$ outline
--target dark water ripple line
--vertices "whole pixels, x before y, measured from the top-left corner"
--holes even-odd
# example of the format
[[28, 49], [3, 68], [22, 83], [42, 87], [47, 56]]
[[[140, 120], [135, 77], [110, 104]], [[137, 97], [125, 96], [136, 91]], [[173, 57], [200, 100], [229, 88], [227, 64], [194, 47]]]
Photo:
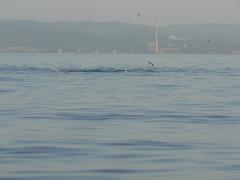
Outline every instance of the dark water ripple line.
[[189, 123], [198, 124], [217, 124], [221, 125], [234, 124], [240, 124], [240, 117], [238, 116], [226, 116], [222, 115], [224, 116], [218, 115], [213, 115], [211, 116], [201, 116], [192, 118], [192, 120], [188, 121]]
[[[130, 168], [132, 169], [118, 168], [103, 168], [101, 169], [93, 169], [74, 171], [60, 171], [62, 172], [56, 171], [17, 171], [12, 173], [14, 174], [18, 174], [19, 177], [0, 177], [0, 180], [11, 180], [40, 179], [57, 179], [55, 180], [64, 179], [82, 179], [82, 176], [84, 180], [93, 179], [102, 180], [100, 179], [107, 180], [108, 180], [108, 178], [104, 176], [108, 175], [109, 176], [110, 174], [121, 175], [142, 174], [147, 174], [172, 173], [177, 171], [179, 170], [171, 168], [167, 169], [136, 169]], [[90, 176], [85, 176], [80, 174], [90, 174], [88, 173], [93, 174]], [[49, 174], [46, 176], [42, 176], [39, 174]], [[98, 173], [98, 176], [93, 176]], [[112, 177], [111, 177], [110, 179], [116, 179]], [[71, 173], [71, 176], [67, 175]], [[23, 177], [27, 175], [29, 176], [25, 177]], [[57, 176], [54, 174], [58, 174]]]
[[163, 164], [171, 164], [182, 163], [187, 161], [186, 159], [174, 158], [154, 158], [156, 159], [152, 159], [144, 160], [144, 162], [153, 163], [160, 164], [158, 163]]
[[231, 165], [223, 166], [215, 168], [214, 169], [214, 170], [221, 171], [221, 172], [224, 171], [235, 171], [240, 172], [240, 164], [236, 164], [238, 165]]
[[[94, 121], [125, 120], [135, 120], [142, 121], [140, 120], [151, 122], [157, 122], [178, 123], [183, 123], [204, 124], [240, 124], [240, 116], [236, 115], [229, 116], [227, 115], [210, 115], [190, 114], [190, 115], [171, 113], [172, 114], [166, 113], [155, 114], [149, 113], [148, 111], [143, 114], [142, 113], [130, 114], [120, 114], [115, 113], [97, 114], [89, 114], [83, 113], [85, 114], [71, 113], [57, 113], [52, 116], [52, 119], [56, 118], [56, 119], [60, 120], [60, 119], [64, 120], [89, 121]], [[31, 116], [27, 117], [24, 118], [31, 118]]]
[[167, 173], [177, 171], [177, 169], [141, 169], [133, 168], [129, 169], [125, 168], [103, 168], [101, 169], [95, 169], [77, 170], [67, 170], [63, 171], [51, 170], [53, 171], [45, 170], [30, 170], [14, 171], [15, 174], [26, 174], [30, 175], [37, 174], [64, 174], [62, 175], [67, 174], [92, 173], [90, 174], [94, 173], [113, 174], [130, 174], [155, 173]]
[[113, 174], [138, 174], [155, 173], [169, 173], [177, 171], [174, 169], [96, 169], [94, 170], [89, 170], [84, 172], [92, 173], [96, 173]]
[[162, 141], [144, 140], [127, 140], [129, 141], [117, 142], [111, 142], [101, 143], [102, 145], [109, 146], [114, 147], [112, 146], [119, 147], [131, 147], [136, 148], [140, 150], [142, 147], [142, 150], [147, 149], [155, 149], [180, 150], [190, 150], [196, 148], [196, 145], [194, 145], [190, 143], [184, 143], [168, 142]]
[[0, 180], [119, 180], [119, 178], [113, 177], [99, 176], [100, 175], [96, 176], [92, 175], [87, 176], [81, 175], [68, 175], [62, 174], [64, 175], [52, 175], [46, 176], [42, 175], [34, 176], [27, 175], [29, 176], [13, 177], [0, 177]]
[[[19, 78], [8, 77], [0, 77], [0, 82], [20, 82], [23, 80]], [[1, 69], [1, 68], [0, 67], [0, 69]], [[0, 70], [0, 72], [1, 72], [1, 71]]]
[[5, 93], [16, 92], [16, 91], [9, 89], [0, 89], [0, 94]]
[[122, 114], [95, 114], [97, 115], [91, 114], [84, 114], [66, 113], [57, 113], [56, 116], [61, 119], [66, 120], [102, 120], [100, 121], [109, 120], [116, 120], [123, 119], [121, 120], [128, 119], [126, 120], [140, 119], [138, 120], [142, 119], [142, 115], [134, 114], [130, 114], [126, 115]]
[[[7, 116], [12, 115], [10, 116], [15, 115], [19, 115], [21, 111], [16, 109], [0, 109], [0, 115], [3, 116]], [[0, 120], [1, 122], [1, 117]]]
[[28, 146], [26, 147], [18, 147], [0, 148], [0, 154], [14, 155], [20, 156], [24, 158], [25, 158], [28, 156], [40, 155], [57, 156], [67, 156], [82, 155], [87, 155], [89, 154], [91, 150], [90, 149], [76, 148], [65, 148], [61, 147], [45, 146]]
[[[149, 158], [150, 155], [149, 155], [142, 153], [141, 154], [137, 153], [128, 153], [122, 154], [124, 153], [118, 153], [120, 154], [105, 155], [100, 158], [105, 159], [112, 159], [110, 160], [114, 159], [119, 160], [125, 159], [126, 160], [135, 159], [133, 160], [142, 159]], [[151, 156], [155, 157], [154, 155]]]
[[[240, 70], [239, 68], [235, 68], [213, 69], [197, 68], [181, 67], [183, 68], [170, 67], [142, 68], [122, 68], [108, 67], [86, 68], [56, 68], [44, 67], [40, 67], [14, 66], [2, 66], [4, 67], [0, 67], [0, 73], [22, 73], [26, 74], [31, 73], [80, 73], [170, 73], [185, 74], [189, 74], [193, 75], [196, 74], [200, 75], [201, 74], [205, 75], [210, 74], [220, 74], [232, 76], [239, 76], [240, 74]], [[3, 78], [2, 80], [8, 80]]]

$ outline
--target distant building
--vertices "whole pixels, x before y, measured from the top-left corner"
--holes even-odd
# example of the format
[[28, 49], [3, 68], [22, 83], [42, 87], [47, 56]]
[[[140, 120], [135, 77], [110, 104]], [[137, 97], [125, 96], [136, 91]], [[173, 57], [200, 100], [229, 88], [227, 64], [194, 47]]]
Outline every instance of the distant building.
[[169, 40], [173, 40], [174, 41], [178, 40], [177, 36], [173, 35], [169, 35]]
[[31, 53], [40, 52], [40, 50], [36, 48], [21, 46], [17, 47], [9, 47], [5, 49], [1, 49], [1, 52], [16, 52]]

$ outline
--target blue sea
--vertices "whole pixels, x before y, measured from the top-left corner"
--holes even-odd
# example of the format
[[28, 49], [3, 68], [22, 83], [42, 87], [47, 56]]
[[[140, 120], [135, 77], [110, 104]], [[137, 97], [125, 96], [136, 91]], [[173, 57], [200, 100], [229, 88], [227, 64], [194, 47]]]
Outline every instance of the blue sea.
[[[163, 54], [157, 55], [145, 54], [13, 54], [1, 53], [0, 58], [0, 180], [168, 180], [240, 180], [240, 55], [185, 55], [181, 54], [169, 55]], [[152, 67], [146, 61], [152, 61], [156, 66]]]

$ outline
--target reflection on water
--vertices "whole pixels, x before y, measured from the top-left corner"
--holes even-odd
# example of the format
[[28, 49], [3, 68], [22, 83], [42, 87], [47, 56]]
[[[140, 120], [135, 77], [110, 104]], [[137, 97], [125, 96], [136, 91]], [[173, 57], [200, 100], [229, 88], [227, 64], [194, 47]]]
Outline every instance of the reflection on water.
[[[239, 180], [240, 162], [240, 142], [239, 138], [240, 122], [240, 94], [239, 88], [240, 64], [237, 56], [209, 55], [82, 55], [67, 54], [63, 55], [43, 54], [0, 54], [0, 63], [0, 180], [70, 179], [99, 180], [140, 179], [199, 180], [205, 179], [214, 180]], [[156, 68], [150, 68], [145, 61], [150, 58], [157, 64]]]

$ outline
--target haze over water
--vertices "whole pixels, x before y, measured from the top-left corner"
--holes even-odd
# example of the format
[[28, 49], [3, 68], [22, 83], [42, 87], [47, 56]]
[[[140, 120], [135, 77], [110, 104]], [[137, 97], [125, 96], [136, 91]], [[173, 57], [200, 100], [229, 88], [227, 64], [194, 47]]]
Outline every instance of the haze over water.
[[[236, 55], [195, 55], [107, 54], [0, 54], [0, 179], [5, 180], [59, 179], [110, 180], [129, 179], [144, 180], [148, 179], [181, 180], [239, 180], [240, 164], [240, 90], [240, 58]], [[154, 69], [145, 62], [149, 60], [157, 64]]]
[[[146, 1], [132, 0], [100, 0], [102, 1], [94, 0], [43, 0], [39, 1], [27, 0], [1, 0], [0, 13], [0, 19], [20, 19], [24, 20], [28, 19], [42, 21], [81, 21], [85, 20], [100, 21], [117, 21], [141, 24], [147, 24], [152, 25], [154, 21], [153, 17], [158, 16], [159, 18], [160, 25], [178, 24], [207, 23], [240, 23], [240, 17], [239, 8], [240, 2], [237, 0], [164, 0], [150, 0]], [[140, 17], [136, 15], [140, 13]]]

